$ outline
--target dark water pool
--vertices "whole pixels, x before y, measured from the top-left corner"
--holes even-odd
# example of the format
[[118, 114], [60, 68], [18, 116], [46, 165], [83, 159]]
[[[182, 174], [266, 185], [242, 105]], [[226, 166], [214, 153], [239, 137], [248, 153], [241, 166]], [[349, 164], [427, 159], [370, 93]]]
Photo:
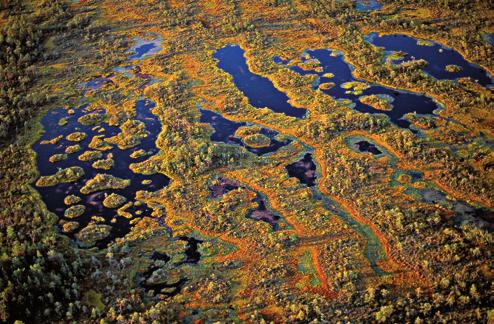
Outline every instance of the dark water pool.
[[[342, 85], [348, 82], [362, 81], [353, 77], [352, 72], [352, 66], [344, 61], [344, 56], [340, 53], [327, 49], [306, 50], [306, 54], [311, 58], [319, 61], [322, 68], [322, 72], [317, 72], [313, 70], [304, 70], [299, 67], [290, 66], [290, 69], [302, 75], [311, 74], [319, 75], [320, 83], [334, 83], [333, 87], [329, 89], [321, 89], [321, 91], [337, 99], [349, 99], [355, 104], [354, 109], [364, 113], [381, 114], [387, 115], [391, 121], [400, 127], [405, 128], [409, 128], [411, 123], [403, 118], [404, 114], [416, 112], [418, 114], [432, 114], [438, 107], [434, 100], [424, 95], [403, 91], [397, 90], [374, 84], [369, 84], [369, 87], [357, 95], [343, 88]], [[359, 101], [359, 97], [368, 95], [387, 95], [393, 98], [393, 109], [389, 111], [376, 109]], [[286, 64], [289, 62], [277, 60], [282, 64]], [[335, 76], [328, 78], [328, 72]]]
[[287, 139], [279, 142], [276, 138], [278, 132], [265, 128], [261, 128], [260, 134], [267, 136], [271, 141], [269, 146], [257, 148], [246, 145], [241, 139], [234, 136], [237, 129], [243, 126], [247, 126], [247, 123], [230, 121], [219, 114], [205, 109], [200, 109], [201, 117], [199, 122], [208, 123], [213, 127], [214, 131], [211, 135], [210, 139], [215, 142], [222, 142], [227, 144], [243, 146], [249, 151], [259, 156], [276, 151], [280, 148], [289, 144], [292, 140]]
[[[75, 240], [77, 233], [91, 223], [103, 224], [111, 227], [111, 232], [107, 237], [96, 242], [96, 246], [103, 247], [118, 237], [122, 237], [130, 231], [132, 218], [150, 216], [153, 210], [140, 201], [125, 210], [133, 215], [131, 220], [117, 214], [117, 210], [104, 207], [102, 203], [107, 194], [115, 193], [125, 197], [128, 202], [136, 203], [135, 194], [138, 190], [156, 191], [169, 184], [169, 179], [162, 174], [144, 175], [133, 173], [129, 168], [129, 164], [142, 162], [159, 151], [154, 143], [162, 127], [157, 116], [149, 111], [156, 105], [148, 99], [138, 99], [136, 103], [136, 115], [135, 119], [144, 123], [148, 136], [143, 139], [137, 147], [122, 150], [115, 146], [111, 150], [103, 151], [101, 159], [105, 159], [110, 152], [113, 156], [114, 165], [108, 170], [97, 170], [92, 167], [93, 161], [79, 161], [78, 156], [88, 150], [93, 150], [87, 147], [94, 135], [102, 135], [106, 138], [117, 135], [121, 130], [117, 127], [111, 126], [103, 122], [98, 124], [98, 128], [93, 128], [97, 125], [86, 126], [78, 122], [78, 118], [86, 114], [87, 104], [74, 109], [74, 114], [69, 115], [67, 110], [63, 109], [52, 110], [45, 115], [41, 122], [44, 128], [44, 133], [37, 143], [33, 144], [33, 149], [37, 154], [37, 163], [39, 171], [42, 176], [54, 174], [58, 169], [76, 166], [81, 167], [86, 174], [76, 182], [56, 185], [52, 187], [36, 187], [48, 209], [56, 214], [61, 220], [74, 221], [79, 224], [79, 228], [67, 235]], [[130, 186], [124, 189], [98, 191], [87, 195], [80, 194], [80, 190], [88, 180], [94, 177], [97, 173], [108, 174], [131, 181]], [[158, 53], [160, 49], [161, 37], [156, 34], [150, 34], [152, 40], [145, 40], [139, 37], [133, 39], [134, 44], [127, 52], [131, 54], [129, 60], [138, 60]], [[82, 199], [78, 204], [84, 205], [86, 209], [82, 215], [73, 219], [64, 218], [64, 211], [69, 207], [64, 204], [64, 198], [72, 193]], [[155, 81], [152, 76], [141, 73], [140, 66], [128, 65], [122, 67], [118, 67], [113, 70], [130, 78], [134, 77], [149, 80], [143, 86]], [[64, 153], [66, 146], [78, 144], [82, 147], [79, 152], [67, 155], [67, 159], [53, 163], [48, 161], [51, 155]], [[86, 90], [99, 90], [105, 83], [111, 83], [112, 74], [105, 77], [99, 77], [82, 84]], [[76, 131], [87, 133], [87, 138], [78, 143], [66, 141], [65, 136]], [[40, 144], [41, 141], [54, 138], [63, 134], [63, 139], [56, 144]], [[141, 149], [146, 151], [146, 155], [135, 158], [130, 157], [130, 153]], [[60, 119], [66, 119], [66, 125], [59, 124]], [[104, 114], [104, 109], [90, 111]], [[93, 216], [98, 219], [93, 221]]]
[[281, 217], [273, 212], [267, 208], [264, 199], [261, 194], [257, 193], [257, 195], [254, 200], [258, 205], [256, 209], [251, 210], [247, 217], [258, 221], [262, 221], [268, 223], [274, 231], [279, 230], [279, 224], [281, 220]]
[[136, 53], [130, 56], [129, 55], [129, 59], [139, 59], [141, 58], [147, 53], [153, 49], [157, 47], [154, 43], [147, 43], [149, 44], [144, 44], [134, 49], [135, 52]]
[[204, 242], [201, 240], [196, 239], [192, 237], [182, 236], [180, 236], [179, 239], [187, 242], [187, 246], [185, 251], [186, 257], [187, 258], [183, 261], [184, 265], [185, 263], [194, 264], [198, 263], [201, 258], [201, 254], [198, 250], [198, 245]]
[[[422, 69], [429, 74], [438, 79], [447, 80], [453, 80], [462, 77], [469, 77], [484, 86], [494, 84], [491, 76], [483, 69], [479, 66], [471, 63], [463, 58], [461, 54], [454, 50], [443, 46], [434, 42], [427, 41], [430, 46], [423, 45], [419, 45], [417, 39], [409, 36], [399, 34], [393, 35], [379, 35], [376, 33], [372, 33], [367, 36], [367, 40], [374, 45], [385, 48], [385, 50], [394, 52], [401, 51], [406, 53], [403, 59], [398, 60], [393, 62], [399, 63], [416, 59], [424, 59], [429, 63]], [[461, 70], [456, 72], [449, 72], [445, 70], [447, 65], [455, 65], [461, 67]]]
[[[189, 279], [183, 276], [183, 274], [178, 278], [170, 278], [168, 275], [170, 271], [179, 269], [185, 265], [196, 265], [201, 259], [201, 254], [198, 250], [200, 244], [204, 242], [191, 236], [179, 236], [168, 239], [171, 241], [178, 241], [178, 240], [187, 242], [183, 254], [185, 254], [183, 261], [172, 263], [173, 257], [165, 253], [154, 251], [151, 255], [150, 259], [154, 261], [161, 261], [161, 263], [152, 262], [144, 272], [137, 274], [137, 284], [146, 291], [153, 291], [155, 295], [161, 295], [169, 297], [173, 296], [179, 293], [185, 284]], [[156, 282], [152, 282], [150, 279], [155, 271], [161, 269], [166, 276]]]
[[296, 177], [300, 182], [305, 184], [310, 187], [314, 186], [316, 182], [316, 165], [313, 161], [312, 154], [306, 153], [304, 157], [299, 161], [293, 163], [286, 166], [286, 169], [290, 177]]
[[211, 198], [215, 199], [221, 197], [227, 193], [234, 190], [238, 189], [242, 186], [236, 182], [227, 178], [219, 177], [221, 178], [216, 179], [212, 185], [209, 188], [211, 192]]
[[360, 152], [368, 152], [373, 154], [374, 155], [378, 155], [383, 153], [373, 144], [367, 141], [360, 141], [355, 143], [356, 146]]
[[245, 96], [249, 99], [249, 103], [256, 108], [262, 108], [267, 107], [275, 112], [282, 113], [292, 117], [303, 118], [306, 113], [306, 109], [298, 108], [294, 107], [288, 103], [289, 99], [287, 95], [276, 88], [270, 80], [262, 76], [255, 74], [250, 71], [245, 58], [243, 49], [237, 45], [228, 45], [216, 51], [213, 56], [219, 60], [218, 65], [221, 69], [233, 76], [233, 80], [236, 87], [243, 92]]
[[[247, 218], [268, 223], [274, 231], [279, 230], [279, 224], [282, 220], [281, 217], [274, 212], [267, 208], [265, 200], [266, 199], [263, 195], [256, 191], [256, 196], [253, 202], [257, 203], [257, 207], [249, 211]], [[220, 197], [227, 193], [227, 192], [241, 188], [247, 188], [232, 180], [225, 178], [221, 177], [216, 179], [209, 188], [211, 192], [211, 198], [215, 199]]]
[[134, 53], [127, 58], [130, 60], [136, 59], [140, 60], [146, 56], [150, 56], [155, 54], [159, 52], [160, 48], [161, 40], [162, 42], [160, 35], [152, 34], [155, 38], [151, 40], [145, 40], [139, 37], [134, 38], [134, 45], [129, 49], [128, 53]]
[[[126, 197], [128, 201], [135, 201], [135, 193], [140, 190], [155, 191], [161, 189], [169, 183], [169, 179], [161, 174], [148, 175], [136, 174], [129, 169], [129, 164], [145, 161], [150, 155], [158, 152], [155, 143], [156, 138], [161, 129], [161, 125], [156, 115], [152, 114], [150, 110], [155, 104], [149, 100], [143, 99], [136, 102], [136, 119], [142, 121], [149, 133], [147, 137], [141, 140], [141, 144], [136, 147], [122, 150], [117, 147], [103, 152], [103, 159], [109, 153], [113, 153], [114, 166], [109, 170], [96, 170], [91, 165], [93, 161], [86, 162], [78, 160], [78, 156], [87, 150], [91, 150], [88, 145], [94, 135], [102, 135], [109, 137], [116, 135], [120, 132], [120, 128], [103, 123], [104, 132], [100, 133], [91, 126], [82, 125], [76, 120], [85, 114], [86, 105], [76, 108], [73, 115], [69, 115], [66, 109], [54, 109], [47, 113], [41, 121], [45, 131], [40, 140], [33, 145], [33, 149], [37, 154], [36, 160], [39, 172], [43, 176], [54, 174], [60, 168], [78, 166], [84, 169], [85, 175], [76, 182], [60, 184], [52, 187], [36, 187], [47, 207], [61, 219], [78, 222], [81, 230], [90, 223], [92, 216], [99, 216], [104, 218], [104, 224], [113, 226], [110, 235], [96, 244], [102, 248], [117, 237], [122, 237], [130, 231], [129, 219], [117, 215], [116, 209], [110, 209], [103, 206], [102, 202], [107, 194], [113, 192]], [[131, 185], [124, 189], [99, 191], [86, 195], [81, 194], [80, 190], [87, 181], [99, 173], [106, 173], [124, 179], [131, 179]], [[75, 144], [66, 140], [66, 135], [75, 131], [86, 132], [87, 138], [78, 143], [83, 148], [78, 153], [68, 154], [67, 159], [54, 163], [49, 162], [49, 157], [57, 153], [64, 153], [66, 146]], [[84, 214], [74, 219], [68, 219], [64, 217], [64, 212], [67, 207], [64, 203], [64, 198], [71, 193], [82, 198], [80, 203], [86, 207]], [[126, 209], [134, 215], [139, 211], [144, 215], [150, 216], [152, 210], [144, 204]], [[150, 154], [137, 158], [131, 158], [129, 154], [139, 149], [143, 149]], [[40, 144], [41, 141], [51, 139], [59, 135], [64, 136], [57, 144]], [[68, 123], [64, 126], [59, 126], [58, 123], [61, 118], [67, 118]], [[143, 179], [151, 182], [146, 185], [142, 184]], [[114, 217], [117, 222], [110, 222]], [[74, 238], [74, 232], [69, 237]]]

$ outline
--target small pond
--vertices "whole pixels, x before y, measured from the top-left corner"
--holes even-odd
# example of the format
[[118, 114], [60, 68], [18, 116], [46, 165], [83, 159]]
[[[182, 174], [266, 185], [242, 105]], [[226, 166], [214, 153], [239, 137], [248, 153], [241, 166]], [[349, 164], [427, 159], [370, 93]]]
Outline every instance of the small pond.
[[[141, 287], [148, 292], [153, 291], [155, 295], [159, 295], [171, 297], [179, 293], [185, 284], [189, 280], [185, 275], [184, 269], [191, 266], [196, 266], [200, 261], [202, 256], [198, 249], [200, 244], [204, 242], [191, 236], [180, 236], [167, 239], [171, 246], [168, 247], [169, 252], [163, 252], [153, 251], [150, 257], [152, 263], [142, 272], [137, 275], [137, 285]], [[181, 241], [187, 242], [184, 248], [181, 244], [173, 245]]]
[[302, 159], [286, 166], [286, 169], [290, 177], [296, 177], [300, 182], [305, 184], [309, 187], [313, 187], [316, 183], [316, 165], [313, 160], [311, 153], [306, 153]]
[[358, 149], [361, 152], [368, 152], [374, 155], [379, 155], [383, 153], [373, 144], [367, 141], [363, 140], [364, 141], [359, 141], [354, 144]]
[[215, 199], [221, 197], [227, 193], [234, 190], [241, 188], [240, 184], [234, 181], [227, 178], [221, 177], [217, 178], [214, 182], [209, 188], [211, 192], [211, 198]]
[[262, 221], [268, 223], [274, 231], [279, 230], [279, 224], [282, 220], [280, 216], [276, 214], [266, 207], [266, 204], [263, 197], [260, 193], [257, 193], [257, 197], [253, 200], [258, 204], [257, 208], [250, 211], [248, 218], [258, 221]]
[[244, 127], [248, 126], [248, 123], [231, 121], [225, 118], [221, 115], [210, 110], [200, 109], [201, 117], [199, 122], [207, 123], [212, 126], [214, 131], [211, 135], [210, 139], [214, 142], [221, 142], [232, 145], [236, 145], [244, 147], [249, 151], [259, 156], [276, 151], [280, 148], [289, 144], [291, 140], [286, 138], [280, 139], [278, 132], [265, 128], [261, 127], [259, 132], [256, 133], [263, 135], [263, 138], [269, 139], [269, 144], [261, 147], [255, 147], [247, 145], [243, 139], [236, 136], [237, 131], [240, 127]]
[[87, 82], [82, 83], [82, 86], [87, 89], [92, 90], [96, 90], [100, 89], [103, 85], [108, 83], [112, 83], [111, 79], [110, 79], [106, 77], [99, 77], [97, 78], [96, 78]]
[[430, 204], [440, 205], [453, 211], [455, 214], [454, 221], [459, 224], [464, 223], [468, 223], [492, 232], [494, 229], [494, 211], [484, 208], [474, 206], [464, 201], [454, 199], [449, 197], [443, 192], [430, 187], [427, 187], [423, 189], [418, 189], [408, 188], [405, 192], [414, 196], [418, 196], [423, 201]]
[[134, 45], [126, 52], [134, 53], [127, 58], [130, 60], [138, 60], [157, 54], [161, 49], [161, 44], [162, 40], [160, 36], [155, 34], [149, 35], [155, 38], [151, 40], [147, 40], [140, 37], [136, 37], [133, 39]]
[[[274, 231], [278, 230], [280, 227], [280, 222], [283, 222], [282, 218], [270, 209], [266, 205], [267, 198], [257, 191], [254, 201], [257, 205], [257, 207], [249, 211], [247, 218], [268, 223]], [[224, 177], [220, 177], [214, 181], [209, 188], [211, 192], [211, 198], [215, 199], [221, 197], [225, 194], [233, 190], [246, 187], [241, 185], [235, 181]]]

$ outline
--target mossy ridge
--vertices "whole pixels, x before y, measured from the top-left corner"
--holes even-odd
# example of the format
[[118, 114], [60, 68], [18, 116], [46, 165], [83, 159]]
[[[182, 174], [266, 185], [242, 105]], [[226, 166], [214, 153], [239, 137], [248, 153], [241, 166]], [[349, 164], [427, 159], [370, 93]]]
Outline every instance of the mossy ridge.
[[72, 194], [73, 195], [69, 195], [64, 198], [64, 203], [67, 205], [73, 205], [78, 203], [82, 200], [81, 198], [77, 196]]
[[270, 138], [263, 134], [250, 134], [252, 135], [247, 135], [242, 138], [243, 143], [248, 146], [255, 148], [257, 148], [268, 147], [271, 143], [271, 142]]
[[61, 183], [67, 183], [74, 182], [78, 180], [85, 175], [84, 171], [81, 167], [76, 166], [58, 170], [55, 174], [47, 176], [41, 176], [36, 182], [36, 186], [43, 187], [54, 186]]
[[110, 174], [99, 173], [92, 178], [88, 180], [84, 186], [79, 190], [83, 194], [89, 194], [93, 192], [105, 190], [110, 189], [124, 189], [130, 185], [130, 180], [126, 179], [122, 179], [114, 176]]
[[87, 126], [92, 126], [97, 125], [101, 123], [106, 119], [106, 115], [105, 114], [95, 113], [89, 113], [80, 117], [79, 117], [77, 121], [81, 124]]
[[121, 130], [119, 134], [112, 137], [106, 138], [105, 141], [111, 144], [117, 145], [121, 149], [126, 149], [135, 147], [140, 144], [142, 139], [148, 136], [144, 123], [138, 120], [128, 119], [120, 126]]
[[65, 152], [67, 154], [73, 154], [78, 152], [82, 150], [82, 147], [78, 144], [74, 144], [76, 145], [71, 145], [66, 147]]
[[110, 150], [114, 147], [113, 146], [106, 142], [105, 139], [105, 135], [94, 135], [92, 139], [88, 146], [89, 148], [100, 151], [105, 151]]
[[92, 167], [95, 169], [99, 169], [107, 171], [111, 169], [114, 165], [114, 161], [113, 156], [111, 153], [109, 153], [106, 159], [103, 159], [97, 160], [92, 163]]
[[67, 159], [68, 155], [66, 154], [55, 154], [51, 156], [50, 155], [49, 162], [54, 163], [62, 161]]
[[84, 247], [89, 247], [94, 246], [97, 242], [106, 238], [110, 235], [112, 227], [108, 225], [102, 224], [97, 224], [90, 222], [86, 227], [82, 228], [79, 232], [74, 235], [80, 245]]
[[65, 234], [71, 233], [78, 229], [80, 226], [80, 224], [78, 222], [74, 221], [68, 221], [70, 222], [63, 221], [65, 222], [61, 222], [62, 230]]
[[378, 110], [382, 110], [387, 111], [393, 110], [394, 107], [392, 103], [395, 99], [388, 95], [365, 95], [367, 96], [362, 96], [357, 99], [361, 102], [361, 103], [366, 104]]
[[65, 217], [71, 219], [76, 218], [80, 216], [85, 212], [86, 208], [84, 205], [74, 205], [69, 207], [65, 210], [64, 215]]
[[99, 159], [103, 156], [102, 152], [98, 151], [89, 150], [85, 151], [81, 154], [78, 157], [79, 160], [85, 162], [93, 161], [94, 160]]
[[127, 202], [127, 198], [125, 198], [125, 197], [115, 193], [111, 193], [110, 195], [106, 196], [104, 200], [103, 201], [103, 205], [108, 208], [117, 208], [121, 206], [125, 203]]
[[87, 136], [87, 134], [83, 132], [79, 132], [77, 131], [67, 135], [66, 138], [68, 141], [75, 142], [80, 142], [84, 140]]

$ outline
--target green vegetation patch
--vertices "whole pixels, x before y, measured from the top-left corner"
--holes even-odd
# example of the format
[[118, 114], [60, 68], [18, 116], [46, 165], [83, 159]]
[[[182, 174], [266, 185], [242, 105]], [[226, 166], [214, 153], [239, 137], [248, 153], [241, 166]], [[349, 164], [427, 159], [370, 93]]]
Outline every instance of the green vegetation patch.
[[64, 222], [62, 225], [62, 231], [65, 233], [70, 233], [75, 231], [75, 230], [79, 228], [79, 223], [74, 221], [69, 221], [71, 222]]
[[85, 161], [85, 162], [94, 160], [96, 159], [100, 159], [103, 155], [100, 151], [96, 151], [90, 150], [88, 151], [86, 151], [79, 155], [78, 159], [81, 161]]
[[105, 159], [98, 160], [91, 164], [94, 169], [98, 169], [109, 170], [114, 165], [114, 161], [112, 158], [112, 153], [108, 154], [107, 158]]
[[112, 193], [106, 197], [103, 201], [103, 205], [108, 208], [117, 208], [121, 206], [127, 202], [127, 199], [123, 196], [119, 195], [115, 193]]
[[81, 198], [75, 195], [69, 195], [64, 198], [64, 203], [67, 205], [71, 205], [79, 203], [81, 200]]
[[89, 223], [86, 227], [79, 231], [75, 236], [82, 246], [89, 247], [94, 245], [98, 241], [108, 237], [111, 231], [112, 227], [108, 225], [100, 224]]
[[102, 301], [102, 295], [94, 290], [90, 289], [83, 295], [82, 302], [88, 306], [95, 308], [98, 312], [102, 312], [105, 308], [105, 306]]
[[389, 61], [394, 61], [402, 59], [405, 57], [407, 53], [402, 51], [394, 51], [386, 57], [386, 60]]
[[303, 62], [301, 62], [295, 65], [302, 69], [306, 71], [311, 71], [322, 72], [323, 70], [322, 66], [320, 66], [320, 62], [318, 60], [309, 58], [309, 59]]
[[126, 179], [122, 179], [109, 174], [97, 174], [95, 177], [87, 181], [85, 185], [81, 188], [80, 192], [83, 194], [89, 194], [93, 192], [104, 190], [113, 189], [124, 189], [130, 185], [130, 180]]
[[362, 93], [362, 92], [370, 87], [371, 86], [366, 83], [357, 81], [353, 81], [349, 82], [346, 82], [341, 85], [342, 88], [347, 90], [346, 93], [357, 95], [363, 94]]
[[77, 121], [81, 124], [86, 126], [95, 125], [99, 124], [105, 120], [106, 116], [106, 115], [101, 114], [97, 113], [90, 113], [79, 117]]
[[83, 132], [74, 132], [68, 135], [67, 135], [66, 139], [69, 141], [75, 142], [79, 142], [83, 140], [87, 137], [87, 134]]
[[81, 167], [76, 166], [58, 170], [55, 174], [47, 176], [42, 176], [36, 181], [36, 186], [43, 187], [54, 186], [61, 183], [65, 183], [74, 182], [80, 179], [84, 175], [84, 171]]
[[104, 135], [98, 135], [94, 136], [88, 146], [90, 148], [96, 150], [102, 151], [111, 150], [113, 147], [104, 140]]
[[62, 127], [68, 124], [68, 118], [64, 117], [62, 118], [58, 121], [58, 125]]
[[321, 83], [319, 86], [320, 89], [323, 90], [328, 90], [334, 87], [335, 85], [335, 83], [331, 82], [324, 82], [326, 83]]
[[124, 217], [128, 219], [130, 219], [134, 216], [129, 212], [126, 210], [134, 205], [133, 204], [132, 202], [128, 202], [125, 204], [117, 210], [117, 214], [120, 216]]
[[133, 151], [130, 155], [130, 157], [134, 159], [142, 157], [146, 155], [147, 154], [145, 150], [141, 149], [140, 149]]
[[67, 159], [67, 154], [55, 154], [51, 156], [50, 155], [49, 162], [54, 163]]
[[451, 64], [452, 65], [447, 65], [445, 68], [445, 69], [447, 72], [456, 73], [461, 71], [462, 69], [462, 67], [457, 65]]
[[364, 104], [368, 105], [378, 110], [389, 111], [393, 109], [394, 108], [392, 104], [394, 100], [394, 98], [388, 95], [387, 95], [381, 94], [383, 95], [371, 95], [363, 96], [359, 97], [359, 101]]
[[259, 126], [251, 125], [253, 126], [242, 126], [237, 129], [234, 135], [235, 137], [242, 138], [246, 136], [257, 134], [259, 134], [260, 133], [262, 128]]
[[121, 149], [126, 149], [134, 147], [141, 143], [141, 139], [146, 137], [148, 134], [145, 127], [145, 125], [142, 121], [128, 119], [120, 126], [121, 132], [117, 135], [106, 139], [107, 142], [113, 144], [117, 145]]
[[66, 218], [70, 218], [70, 219], [79, 217], [80, 216], [85, 212], [86, 208], [84, 205], [75, 205], [70, 207], [65, 210], [64, 215]]
[[422, 46], [434, 46], [434, 43], [433, 42], [428, 40], [418, 39], [417, 41], [417, 45]]
[[78, 152], [82, 149], [80, 145], [78, 144], [69, 146], [65, 149], [65, 153], [70, 154], [72, 154]]
[[251, 135], [245, 136], [242, 140], [244, 144], [254, 148], [257, 148], [266, 147], [270, 145], [271, 141], [268, 137], [262, 134], [253, 134]]
[[137, 163], [131, 163], [129, 166], [130, 170], [135, 173], [139, 174], [148, 175], [156, 174], [159, 170], [160, 168], [157, 161], [154, 159], [150, 159]]
[[317, 274], [314, 268], [312, 258], [310, 253], [308, 252], [304, 252], [300, 257], [299, 262], [297, 266], [297, 270], [303, 274], [306, 275], [310, 275], [311, 279], [310, 284], [313, 286], [317, 286], [321, 285], [321, 282], [317, 276]]
[[57, 144], [62, 138], [63, 140], [63, 135], [58, 135], [60, 136], [57, 136], [51, 139], [47, 140], [43, 140], [39, 143], [42, 145], [53, 144], [51, 145]]
[[105, 218], [101, 216], [99, 216], [93, 215], [91, 218], [92, 221], [96, 223], [103, 223], [105, 222]]
[[397, 181], [403, 184], [407, 184], [411, 182], [412, 178], [410, 175], [401, 173], [397, 177]]

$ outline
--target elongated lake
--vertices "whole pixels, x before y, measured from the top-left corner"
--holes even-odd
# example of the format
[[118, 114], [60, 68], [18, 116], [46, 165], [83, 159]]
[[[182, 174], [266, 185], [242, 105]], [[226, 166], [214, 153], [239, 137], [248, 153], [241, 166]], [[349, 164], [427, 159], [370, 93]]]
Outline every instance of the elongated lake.
[[234, 83], [237, 88], [243, 92], [245, 96], [249, 99], [249, 103], [256, 108], [262, 108], [266, 107], [276, 112], [285, 114], [289, 116], [300, 118], [304, 117], [306, 113], [305, 109], [295, 107], [288, 103], [289, 98], [286, 94], [277, 89], [269, 79], [251, 72], [247, 64], [243, 49], [237, 45], [228, 45], [214, 52], [214, 57], [219, 60], [218, 67], [230, 74], [233, 78]]

